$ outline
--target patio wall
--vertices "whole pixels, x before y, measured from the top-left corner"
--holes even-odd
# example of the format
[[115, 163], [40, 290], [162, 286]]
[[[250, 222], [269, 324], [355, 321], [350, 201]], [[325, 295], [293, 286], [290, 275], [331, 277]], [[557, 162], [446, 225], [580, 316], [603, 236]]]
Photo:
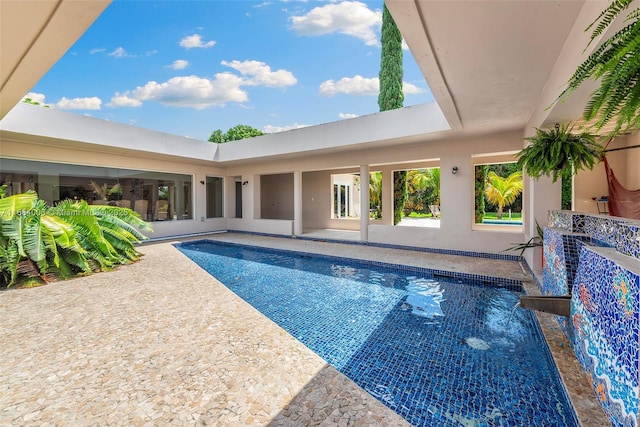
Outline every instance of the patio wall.
[[[599, 198], [608, 194], [607, 178], [603, 163], [598, 163], [591, 171], [587, 170], [579, 171], [574, 178], [574, 187], [573, 210], [579, 212], [598, 214], [598, 207], [593, 198]], [[617, 151], [611, 151], [606, 154], [608, 161], [616, 177], [622, 185], [629, 189], [636, 189], [640, 188], [640, 154], [640, 147]], [[620, 137], [610, 144], [608, 148], [616, 149], [640, 144], [640, 136], [636, 134], [631, 136], [624, 136]], [[603, 204], [599, 204], [602, 211]]]
[[[2, 122], [2, 156], [35, 160], [183, 173], [193, 175], [194, 219], [155, 225], [154, 237], [159, 237], [233, 229], [253, 230], [265, 233], [285, 233], [289, 226], [262, 220], [262, 214], [286, 221], [291, 221], [289, 214], [285, 215], [280, 211], [269, 212], [274, 203], [290, 213], [290, 184], [279, 194], [283, 187], [265, 178], [266, 189], [261, 186], [261, 176], [302, 173], [302, 227], [335, 228], [358, 230], [362, 224], [357, 220], [331, 220], [331, 187], [329, 177], [332, 172], [358, 172], [361, 165], [369, 165], [370, 171], [383, 171], [383, 220], [370, 224], [369, 240], [374, 242], [452, 250], [497, 253], [524, 239], [523, 228], [479, 228], [474, 226], [473, 167], [479, 158], [511, 158], [522, 146], [522, 130], [486, 133], [471, 136], [457, 133], [414, 135], [369, 143], [365, 141], [373, 137], [370, 127], [374, 121], [380, 129], [398, 128], [406, 132], [414, 128], [407, 125], [407, 114], [412, 117], [431, 111], [432, 105], [407, 109], [404, 114], [380, 114], [377, 118], [368, 116], [342, 123], [334, 123], [271, 135], [217, 146], [210, 143], [53, 110], [26, 105], [18, 105]], [[439, 229], [426, 229], [422, 227], [403, 228], [392, 226], [392, 172], [396, 170], [436, 166], [441, 168], [441, 203], [442, 221]], [[222, 176], [227, 180], [225, 187], [226, 218], [206, 219], [205, 186], [198, 183], [208, 176]], [[242, 217], [228, 222], [235, 214], [235, 181], [242, 181]], [[363, 142], [337, 152], [325, 152], [319, 149], [325, 142], [330, 146], [348, 142], [351, 138]], [[244, 153], [265, 153], [266, 157], [221, 161], [241, 148]], [[293, 152], [304, 140], [304, 146], [316, 151]], [[329, 136], [342, 135], [338, 141], [325, 141]], [[279, 147], [261, 147], [269, 141]], [[455, 165], [459, 172], [454, 175], [450, 172]], [[279, 150], [285, 150], [288, 154], [278, 155]]]
[[[498, 253], [523, 240], [523, 228], [491, 227], [480, 229], [474, 226], [474, 166], [478, 156], [493, 153], [490, 158], [512, 158], [512, 154], [522, 147], [521, 132], [504, 132], [470, 138], [453, 138], [437, 141], [424, 141], [413, 144], [383, 147], [343, 153], [309, 155], [293, 159], [285, 159], [227, 167], [227, 176], [242, 176], [243, 180], [255, 180], [256, 175], [287, 173], [297, 170], [303, 171], [302, 179], [303, 195], [303, 227], [359, 229], [359, 221], [331, 220], [331, 192], [330, 173], [358, 172], [360, 164], [370, 165], [370, 171], [383, 170], [383, 178], [389, 182], [383, 189], [383, 217], [389, 218], [391, 210], [391, 174], [392, 170], [439, 166], [441, 170], [441, 210], [442, 216], [440, 228], [406, 227], [396, 227], [383, 222], [369, 225], [369, 241], [373, 242], [451, 250]], [[245, 148], [251, 152], [250, 141], [244, 141]], [[458, 167], [458, 174], [450, 173], [454, 165]], [[257, 139], [253, 144], [261, 143]]]
[[[359, 220], [331, 220], [331, 195], [330, 176], [332, 172], [354, 172], [359, 170], [358, 163], [371, 164], [371, 170], [382, 170], [388, 183], [383, 189], [386, 219], [390, 222], [391, 202], [391, 175], [393, 170], [439, 165], [441, 169], [441, 226], [438, 230], [419, 227], [396, 227], [380, 222], [370, 225], [370, 241], [374, 242], [443, 249], [498, 253], [524, 238], [520, 228], [473, 230], [473, 156], [479, 153], [506, 153], [515, 151], [521, 144], [519, 132], [510, 132], [470, 139], [466, 138], [443, 141], [432, 141], [395, 147], [388, 147], [348, 153], [307, 156], [298, 159], [256, 163], [244, 166], [223, 166], [215, 163], [139, 151], [119, 149], [115, 152], [106, 152], [99, 146], [69, 146], [54, 140], [44, 144], [2, 140], [2, 155], [6, 157], [67, 163], [151, 170], [189, 174], [194, 177], [194, 215], [192, 220], [154, 224], [155, 231], [152, 236], [158, 237], [223, 230], [229, 228], [271, 233], [283, 233], [281, 225], [273, 227], [270, 221], [254, 222], [269, 218], [291, 220], [291, 180], [287, 178], [287, 186], [281, 186], [275, 177], [290, 177], [294, 169], [303, 171], [303, 227], [334, 228], [357, 230], [361, 227]], [[221, 176], [232, 182], [238, 177], [249, 182], [243, 188], [243, 218], [229, 222], [226, 218], [206, 219], [205, 186], [198, 184], [208, 176]], [[455, 175], [451, 174], [452, 166], [458, 166], [459, 172]], [[230, 195], [224, 198], [227, 204], [236, 199]], [[234, 192], [232, 185], [225, 185], [226, 192]], [[262, 188], [261, 182], [263, 175], [266, 188]]]

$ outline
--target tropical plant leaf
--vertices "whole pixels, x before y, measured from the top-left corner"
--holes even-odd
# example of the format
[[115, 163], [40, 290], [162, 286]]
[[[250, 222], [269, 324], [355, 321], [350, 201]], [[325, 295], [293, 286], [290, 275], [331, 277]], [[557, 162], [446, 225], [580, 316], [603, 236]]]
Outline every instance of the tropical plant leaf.
[[55, 278], [67, 278], [77, 274], [86, 274], [99, 270], [110, 270], [118, 265], [133, 262], [139, 259], [140, 253], [135, 249], [135, 244], [148, 238], [141, 231], [152, 231], [151, 226], [140, 218], [138, 214], [130, 209], [108, 206], [91, 207], [84, 201], [63, 200], [55, 207], [48, 207], [44, 201], [39, 199], [34, 191], [21, 194], [0, 198], [0, 286], [10, 286], [15, 283], [19, 275], [28, 276], [39, 276], [46, 281], [48, 275]]
[[11, 286], [15, 281], [17, 277], [18, 272], [17, 271], [18, 264], [21, 258], [18, 249], [17, 244], [13, 241], [8, 241], [6, 248], [6, 267], [8, 272], [9, 278], [8, 285], [6, 286]]
[[0, 220], [9, 220], [19, 215], [23, 215], [31, 209], [34, 202], [38, 200], [37, 193], [31, 191], [27, 191], [29, 192], [14, 195], [7, 197], [0, 198]]
[[[586, 121], [596, 119], [594, 128], [599, 131], [610, 122], [615, 122], [615, 128], [607, 134], [612, 138], [620, 133], [637, 130], [640, 126], [640, 98], [639, 94], [640, 76], [640, 9], [635, 8], [626, 15], [626, 25], [602, 43], [576, 70], [567, 83], [567, 87], [561, 93], [555, 102], [564, 99], [587, 80], [600, 80], [600, 85], [592, 94], [582, 114]], [[622, 13], [628, 10], [633, 0], [613, 0], [597, 18], [587, 27], [586, 31], [592, 31], [590, 40], [587, 47], [596, 41]]]

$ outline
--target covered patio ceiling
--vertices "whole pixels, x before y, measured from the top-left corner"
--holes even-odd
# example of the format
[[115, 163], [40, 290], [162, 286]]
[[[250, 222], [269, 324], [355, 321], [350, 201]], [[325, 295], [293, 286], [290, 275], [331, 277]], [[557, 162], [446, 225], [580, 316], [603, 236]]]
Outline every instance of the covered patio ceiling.
[[549, 0], [483, 1], [385, 0], [391, 12], [422, 71], [436, 99], [453, 129], [471, 132], [483, 130], [520, 129], [580, 118], [587, 98], [594, 86], [586, 86], [561, 103], [553, 104], [567, 80], [590, 51], [584, 51], [588, 41], [587, 25], [607, 6], [608, 1], [594, 0], [553, 1]]

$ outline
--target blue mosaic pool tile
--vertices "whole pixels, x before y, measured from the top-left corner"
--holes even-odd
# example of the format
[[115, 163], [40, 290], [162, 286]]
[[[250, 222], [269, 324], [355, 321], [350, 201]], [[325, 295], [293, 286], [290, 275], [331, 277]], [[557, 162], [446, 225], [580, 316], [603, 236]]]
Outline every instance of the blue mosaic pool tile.
[[[490, 276], [452, 271], [394, 264], [380, 261], [368, 260], [357, 260], [349, 258], [320, 254], [301, 252], [282, 249], [268, 249], [274, 253], [291, 254], [302, 254], [306, 256], [346, 263], [364, 267], [378, 267], [390, 269], [398, 273], [405, 274], [416, 274], [456, 281], [462, 281], [482, 286], [498, 286], [507, 288], [516, 291], [522, 291], [523, 289], [521, 280], [507, 278]], [[216, 242], [218, 245], [251, 248], [251, 246], [237, 243], [225, 242]], [[211, 241], [203, 239], [199, 240], [175, 244], [177, 246], [206, 243]]]
[[262, 312], [382, 402], [416, 426], [456, 427], [462, 425], [485, 426], [578, 426], [577, 422], [538, 324], [530, 311], [516, 308], [520, 293], [494, 283], [475, 283], [445, 280], [411, 267], [385, 264], [365, 265], [359, 261], [335, 257], [319, 257], [309, 254], [207, 242], [190, 242], [177, 245], [179, 249], [216, 277], [230, 289]]
[[573, 344], [576, 355], [587, 375], [599, 400], [614, 426], [629, 427], [637, 427], [639, 419], [640, 379], [639, 369], [640, 289], [640, 266], [635, 259], [616, 254], [612, 249], [583, 246], [580, 252], [579, 267], [576, 276], [576, 287], [572, 297], [571, 318], [574, 330]]

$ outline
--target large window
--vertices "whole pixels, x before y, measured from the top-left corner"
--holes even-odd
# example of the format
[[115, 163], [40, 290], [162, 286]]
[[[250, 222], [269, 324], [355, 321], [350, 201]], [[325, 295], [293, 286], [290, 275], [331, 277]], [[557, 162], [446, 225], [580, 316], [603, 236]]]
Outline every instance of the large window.
[[207, 218], [218, 218], [223, 217], [223, 178], [219, 177], [208, 177], [206, 179], [206, 200]]
[[139, 213], [145, 221], [161, 221], [193, 219], [192, 184], [192, 176], [180, 174], [124, 169], [30, 161], [1, 158], [0, 163], [0, 185], [5, 184], [7, 195], [17, 194], [30, 190], [36, 191], [40, 197], [52, 206], [64, 199], [84, 200], [93, 205], [109, 205], [127, 207]]
[[522, 194], [523, 188], [522, 171], [513, 161], [503, 163], [475, 164], [475, 223], [488, 225], [517, 226], [522, 226]]
[[[394, 205], [404, 200], [402, 212], [399, 212], [399, 217], [394, 217], [395, 225], [402, 226], [440, 228], [440, 167], [428, 167], [430, 168], [412, 169], [403, 171], [406, 175], [406, 185], [403, 187], [395, 188], [396, 183], [395, 181], [397, 174], [402, 171], [394, 171], [393, 175], [394, 179]], [[395, 214], [391, 211], [390, 215]]]

